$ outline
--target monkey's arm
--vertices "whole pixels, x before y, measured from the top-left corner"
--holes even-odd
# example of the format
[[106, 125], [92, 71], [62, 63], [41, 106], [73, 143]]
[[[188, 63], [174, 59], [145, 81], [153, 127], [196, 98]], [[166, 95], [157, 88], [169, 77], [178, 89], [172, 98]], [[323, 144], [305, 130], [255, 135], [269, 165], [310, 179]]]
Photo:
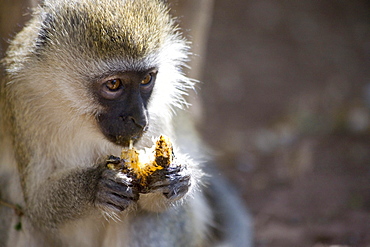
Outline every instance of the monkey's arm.
[[121, 176], [117, 176], [117, 172], [106, 169], [105, 164], [91, 168], [79, 169], [75, 169], [64, 173], [51, 176], [32, 190], [28, 189], [26, 205], [26, 213], [35, 224], [42, 228], [49, 229], [55, 229], [64, 223], [72, 220], [76, 220], [88, 215], [98, 208], [102, 209], [108, 213], [122, 211], [132, 203], [138, 200], [138, 193], [131, 184], [129, 180]]

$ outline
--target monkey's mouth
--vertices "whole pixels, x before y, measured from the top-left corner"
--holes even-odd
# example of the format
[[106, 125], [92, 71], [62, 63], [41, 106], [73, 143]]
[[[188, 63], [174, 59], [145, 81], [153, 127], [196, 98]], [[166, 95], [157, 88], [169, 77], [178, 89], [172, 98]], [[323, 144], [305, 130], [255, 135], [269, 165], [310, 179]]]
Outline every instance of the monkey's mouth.
[[120, 136], [122, 135], [117, 136], [113, 136], [109, 138], [110, 140], [111, 141], [120, 146], [125, 147], [129, 147], [131, 141], [134, 144], [141, 138], [144, 132], [144, 131], [136, 135], [127, 137], [128, 136]]
[[140, 139], [147, 130], [149, 125], [147, 124], [144, 126], [138, 125], [133, 121], [122, 121], [119, 119], [113, 119], [105, 118], [99, 119], [98, 117], [98, 122], [101, 130], [105, 137], [110, 141], [120, 146], [125, 147], [129, 147], [130, 141], [134, 144], [140, 140]]

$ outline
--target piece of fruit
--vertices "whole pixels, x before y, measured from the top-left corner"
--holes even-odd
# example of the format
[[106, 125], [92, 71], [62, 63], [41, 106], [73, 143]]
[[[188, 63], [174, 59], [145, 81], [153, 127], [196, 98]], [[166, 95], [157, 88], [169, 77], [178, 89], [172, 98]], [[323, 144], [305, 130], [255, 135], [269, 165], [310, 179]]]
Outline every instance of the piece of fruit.
[[146, 186], [147, 181], [148, 177], [156, 171], [161, 170], [170, 166], [174, 159], [173, 150], [172, 144], [168, 138], [162, 135], [161, 135], [153, 146], [153, 147], [149, 149], [139, 150], [139, 151], [134, 148], [131, 142], [129, 148], [122, 149], [120, 158], [120, 162], [109, 162], [109, 158], [107, 166], [109, 169], [118, 170], [132, 176], [139, 181], [140, 185]]

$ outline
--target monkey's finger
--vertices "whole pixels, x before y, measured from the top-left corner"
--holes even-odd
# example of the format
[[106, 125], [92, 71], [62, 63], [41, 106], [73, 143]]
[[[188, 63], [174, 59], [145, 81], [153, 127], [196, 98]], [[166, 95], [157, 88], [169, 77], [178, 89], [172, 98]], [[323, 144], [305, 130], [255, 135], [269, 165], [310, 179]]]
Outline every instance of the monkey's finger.
[[188, 175], [174, 174], [170, 174], [172, 175], [167, 175], [161, 180], [152, 180], [149, 185], [152, 189], [154, 189], [162, 187], [174, 185], [180, 183], [185, 183], [183, 184], [189, 183], [190, 179], [190, 176]]
[[131, 200], [115, 194], [106, 194], [103, 192], [98, 192], [96, 201], [95, 202], [96, 205], [105, 209], [109, 209], [113, 211], [122, 211], [124, 210], [131, 205], [134, 201]]
[[114, 195], [121, 196], [120, 197], [132, 200], [138, 200], [139, 196], [138, 189], [134, 186], [128, 186], [125, 184], [118, 183], [112, 180], [108, 179], [105, 179], [100, 181], [99, 186], [100, 191], [104, 191], [105, 193], [110, 194], [109, 193]]
[[122, 184], [126, 186], [131, 187], [133, 186], [133, 180], [128, 174], [121, 172], [109, 169], [107, 169], [102, 172], [102, 179], [105, 179], [114, 181], [116, 183]]
[[190, 185], [190, 183], [186, 183], [182, 184], [183, 183], [178, 183], [176, 184], [167, 191], [169, 192], [163, 192], [163, 194], [167, 199], [172, 200], [176, 200], [182, 197], [188, 192]]

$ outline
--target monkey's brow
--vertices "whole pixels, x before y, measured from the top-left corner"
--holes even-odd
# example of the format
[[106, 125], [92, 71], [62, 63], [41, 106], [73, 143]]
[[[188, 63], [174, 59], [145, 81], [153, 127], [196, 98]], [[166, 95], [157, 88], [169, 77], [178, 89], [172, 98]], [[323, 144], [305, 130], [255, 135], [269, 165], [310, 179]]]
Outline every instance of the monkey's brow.
[[117, 76], [122, 75], [128, 72], [133, 72], [144, 75], [152, 71], [158, 71], [158, 68], [156, 67], [151, 67], [147, 69], [142, 69], [138, 70], [134, 69], [125, 70], [127, 69], [115, 70], [109, 70], [102, 73], [95, 75], [89, 76], [85, 79], [92, 81], [99, 81], [104, 79], [105, 78]]

